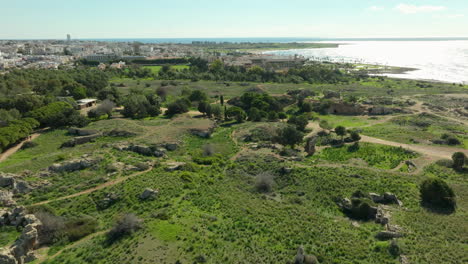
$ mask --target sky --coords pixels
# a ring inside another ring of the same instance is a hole
[[[369,38],[392,37],[468,37],[468,0],[462,0],[40,0],[0,0],[0,39],[64,39],[68,33],[75,39],[98,38],[217,38],[240,37],[287,37],[310,38]]]

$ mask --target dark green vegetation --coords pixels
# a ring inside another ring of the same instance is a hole
[[[416,94],[464,93],[467,87],[402,80],[348,76],[332,65],[318,66],[269,75],[257,68],[236,73],[218,62],[208,65],[202,61],[192,60],[190,68],[178,69],[163,66],[157,73],[131,67],[127,72],[108,71],[91,73],[111,79],[103,89],[82,84],[91,96],[96,96],[103,102],[88,114],[89,120],[72,109],[74,97],[63,101],[48,92],[5,98],[4,103],[5,129],[28,117],[37,118],[37,125],[54,127],[34,140],[35,144],[20,150],[0,164],[0,171],[18,174],[20,178],[36,188],[30,192],[16,194],[14,199],[47,223],[43,253],[43,263],[286,263],[294,260],[298,247],[302,245],[307,253],[315,255],[320,263],[398,263],[401,254],[412,263],[459,263],[467,259],[466,248],[468,205],[468,184],[466,180],[466,158],[457,153],[452,160],[437,161],[439,156],[363,141],[368,136],[410,143],[415,141],[434,147],[442,145],[429,140],[440,139],[452,152],[463,151],[463,145],[447,143],[465,140],[466,126],[451,119],[429,113],[410,112],[415,104],[399,97]],[[391,225],[401,227],[402,237],[394,241],[379,241],[375,236],[386,228],[370,220],[369,211],[378,204],[370,200],[369,193],[386,193],[394,193],[404,205],[387,204]],[[330,104],[342,101],[351,104],[398,107],[407,112],[382,117],[365,115],[345,116],[318,113],[327,111]],[[63,144],[77,137],[64,128],[83,124],[86,130],[100,131],[100,136],[86,143],[63,149]],[[96,160],[95,165],[78,170],[45,174],[48,166],[82,158]],[[11,244],[20,234],[16,229],[2,228],[0,238],[0,246]],[[336,202],[345,197],[354,197],[358,193],[363,196],[352,200],[354,210],[349,214],[343,212]],[[150,151],[139,154],[127,146],[149,147]],[[77,71],[64,70],[53,73],[73,76]],[[21,139],[32,129],[17,129]],[[295,85],[290,78],[301,75],[306,76]],[[149,199],[142,195],[149,188],[153,193]],[[198,78],[217,81],[196,81],[193,76]],[[249,80],[269,81],[261,83]]]
[[[233,53],[258,51],[273,50],[298,49],[326,48],[334,48],[338,47],[338,44],[320,43],[227,43],[205,42],[194,42],[193,45],[198,46],[210,52],[220,52]]]

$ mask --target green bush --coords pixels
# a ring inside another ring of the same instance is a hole
[[[431,178],[424,181],[420,186],[420,195],[423,203],[426,205],[438,208],[450,210],[454,210],[456,207],[456,202],[455,195],[454,191],[450,188],[446,182],[440,179],[435,178]]]

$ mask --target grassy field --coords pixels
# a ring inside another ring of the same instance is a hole
[[[410,115],[412,116],[400,117],[396,117],[389,121],[381,124],[377,124],[373,126],[363,128],[363,133],[370,136],[394,141],[404,143],[413,143],[432,144],[431,141],[440,139],[443,134],[455,135],[462,143],[461,147],[468,148],[468,131],[467,127],[460,123],[440,117],[431,115]]]
[[[162,68],[162,66],[143,66],[142,68],[146,69],[150,69],[153,73],[157,74]],[[186,65],[171,65],[171,68],[175,70],[180,70],[187,69],[190,67]]]
[[[267,146],[260,146],[263,142],[246,142],[245,138],[255,131],[260,138],[282,126],[285,122],[217,122],[192,112],[168,118],[164,116],[135,120],[120,117],[92,122],[87,128],[104,132],[116,129],[134,133],[128,137],[103,136],[95,141],[70,148],[59,148],[63,143],[73,138],[65,129],[50,130],[36,139],[37,146],[17,152],[0,165],[0,171],[22,174],[27,183],[48,183],[28,194],[15,194],[16,201],[30,210],[42,210],[67,219],[86,216],[96,220],[97,226],[95,233],[75,243],[63,239],[42,250],[50,258],[43,263],[162,263],[287,263],[294,260],[297,248],[302,245],[307,253],[314,254],[322,264],[382,263],[395,264],[401,261],[389,252],[391,242],[376,240],[375,235],[386,228],[371,221],[362,221],[349,218],[337,206],[336,201],[357,192],[394,193],[404,206],[387,205],[391,224],[399,226],[404,236],[398,239],[403,254],[412,263],[465,263],[468,259],[467,250],[468,186],[466,170],[459,171],[435,163],[433,157],[407,151],[401,148],[361,142],[356,149],[350,143],[340,147],[321,146],[313,157],[305,157],[303,152],[291,157],[281,153],[295,151],[268,142]],[[226,100],[254,88],[278,95],[294,89],[312,89],[320,95],[326,90],[340,91],[344,97],[355,95],[362,99],[391,95],[397,98],[418,94],[465,93],[466,87],[435,83],[421,89],[416,81],[388,80],[380,81],[376,78],[367,82],[334,85],[168,81],[169,101],[177,97],[183,89],[203,90],[211,97],[223,94]],[[426,144],[446,133],[457,136],[466,144],[467,127],[451,119],[425,114],[407,114],[382,117],[321,115],[313,113],[317,117],[333,125],[362,130],[362,134],[403,143]],[[451,214],[436,213],[421,206],[419,184],[429,177],[443,178],[456,193],[457,210]],[[117,217],[130,212],[143,221],[142,229],[111,243],[106,234],[114,225]],[[37,174],[54,163],[80,158],[84,156],[101,159],[96,166],[79,171],[41,176]],[[133,143],[151,146],[162,143],[176,143],[178,148],[159,159],[113,148],[118,143]],[[118,88],[127,95],[131,89],[152,91],[161,86],[161,80],[120,80],[126,86]],[[155,164],[152,169],[135,175],[132,171],[111,172],[108,166],[118,162],[134,166],[148,162]],[[15,228],[0,228],[0,246],[10,245],[21,233]],[[410,172],[398,168],[405,161],[415,159],[427,161],[426,166]],[[64,196],[77,193],[104,183],[110,183],[123,177],[124,181],[70,198]],[[257,185],[261,175],[269,177],[271,191],[261,192]],[[154,199],[143,200],[138,198],[147,187],[159,191]],[[194,135],[193,130],[214,130],[210,137],[204,138]],[[168,170],[168,164],[178,161],[185,163],[179,170]],[[107,207],[99,206],[108,195],[118,198]],[[50,201],[45,205],[32,205],[40,201]],[[303,143],[296,148],[303,151]],[[330,137],[339,138],[333,132]]]
[[[351,160],[357,159],[365,162],[366,166],[368,166],[385,169],[392,169],[398,166],[401,162],[415,158],[419,155],[409,152],[401,148],[392,147],[366,143],[361,143],[358,149],[353,149],[353,145],[349,145],[337,148],[327,148],[325,149],[317,155],[313,156],[313,160],[318,163],[322,160],[334,162],[348,162]]]

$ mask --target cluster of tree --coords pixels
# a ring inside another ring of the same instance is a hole
[[[62,70],[56,70],[54,71],[42,69],[38,69],[14,70],[6,74],[0,76],[0,95],[5,96],[15,96],[19,94],[26,94],[35,93],[36,95],[51,96],[71,96],[75,99],[81,99],[85,97],[91,97],[95,96],[102,90],[108,86],[108,74],[99,70],[90,68],[82,68],[84,69]]]
[[[264,120],[276,121],[277,120],[286,118],[286,114],[282,112],[285,106],[291,103],[290,101],[275,98],[266,93],[250,92],[245,92],[242,96],[234,98],[229,100],[229,104],[233,105],[243,110],[247,114],[248,120],[256,122]]]
[[[150,94],[132,93],[125,98],[121,104],[125,107],[122,113],[125,117],[134,118],[138,118],[153,117],[161,114],[160,104],[161,106],[161,99],[155,94]]]
[[[35,119],[39,122],[42,127],[52,127],[54,128],[66,126],[73,126],[82,127],[86,126],[90,122],[87,118],[83,116],[68,103],[64,102],[54,102],[34,110],[26,114],[26,116],[31,117]]]
[[[32,118],[22,118],[24,119],[13,120],[8,122],[8,126],[0,127],[0,152],[2,152],[10,146],[14,144],[20,140],[25,138],[29,136],[35,128],[39,126],[39,122]]]
[[[363,77],[350,74],[346,74],[341,71],[334,64],[317,64],[301,67],[291,69],[285,72],[278,72],[271,70],[266,70],[258,66],[248,68],[241,66],[230,66],[226,65],[220,60],[216,60],[210,64],[208,61],[198,58],[193,58],[189,60],[191,68],[182,70],[166,72],[161,71],[159,74],[159,79],[189,79],[195,81],[199,80],[234,81],[240,82],[244,81],[261,82],[294,83],[300,83],[304,82],[315,83],[332,83],[349,82]]]

